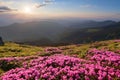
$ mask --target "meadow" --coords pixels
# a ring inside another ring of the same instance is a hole
[[[87,44],[80,44],[63,46],[53,47],[42,47],[25,45],[8,42],[6,42],[4,46],[0,46],[0,80],[120,80],[120,40],[110,40],[106,41],[103,41],[95,42]]]

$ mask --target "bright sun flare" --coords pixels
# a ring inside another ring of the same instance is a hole
[[[26,13],[30,13],[28,14],[32,13],[32,9],[29,7],[24,7],[24,12]]]

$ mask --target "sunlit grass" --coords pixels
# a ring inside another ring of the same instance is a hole
[[[119,52],[116,52],[120,54],[120,42],[115,42],[114,40],[111,40],[107,41],[101,41],[87,44],[83,44],[69,45],[56,47],[60,49],[61,49],[63,54],[73,56],[77,56],[77,57],[86,59],[87,52],[91,49],[95,49],[93,48],[99,49],[103,49],[115,52],[117,51]],[[45,52],[46,47],[41,47],[26,45],[19,44],[8,42],[6,42],[4,46],[0,46],[0,58],[7,57],[18,57],[33,56],[50,56],[55,54],[50,54]],[[2,68],[0,68],[0,74],[5,73],[3,72],[7,72]],[[13,65],[17,64],[15,63],[17,62],[13,63],[11,64]]]
[[[7,42],[7,44],[6,42],[4,46],[0,46],[0,57],[16,57],[27,56],[36,55],[37,52],[42,52],[43,50],[43,48],[34,46],[24,45],[23,45],[12,43]]]
[[[87,51],[94,48],[99,49],[103,49],[115,52],[118,50],[120,50],[120,42],[114,42],[113,40],[109,40],[107,41],[101,41],[87,44],[75,45],[70,45],[65,47],[66,49],[65,51],[64,49],[64,54],[69,55],[76,55],[81,58],[84,58],[86,55]]]
[[[112,40],[108,40],[110,41],[102,41],[93,43],[85,44],[71,45],[65,46],[61,46],[59,47],[63,49],[63,53],[67,55],[76,55],[80,57],[84,58],[88,50],[93,49],[91,48],[104,49],[112,51],[115,51],[120,50],[120,42],[115,42]],[[36,55],[43,56],[47,54],[44,52],[44,48],[40,47],[33,46],[27,45],[22,45],[14,43],[8,42],[3,46],[0,46],[0,57],[16,57],[29,56]],[[38,54],[36,53],[40,53],[39,52],[43,54]]]

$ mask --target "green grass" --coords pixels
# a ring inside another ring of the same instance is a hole
[[[64,46],[60,46],[57,48],[61,48],[63,50],[63,54],[68,55],[72,55],[73,57],[73,55],[77,56],[81,58],[85,58],[86,54],[87,54],[88,50],[95,48],[100,49],[106,49],[110,51],[114,51],[114,52],[118,50],[120,51],[120,42],[116,42],[113,40],[109,40],[107,41],[102,41],[86,44],[70,45]],[[7,42],[4,46],[0,46],[0,58],[5,57],[16,57],[31,56],[49,56],[54,54],[49,54],[45,52],[44,53],[45,46],[44,48],[42,47],[33,46],[27,45],[22,45],[14,43]],[[2,68],[0,68],[0,75],[5,72],[7,71],[5,70],[4,71],[4,67]],[[10,65],[14,65],[14,63],[12,64],[7,64]],[[7,67],[9,66],[5,66]],[[8,68],[5,68],[6,69]]]
[[[87,32],[91,33],[100,31],[100,29],[88,29]]]
[[[0,70],[0,75],[3,73],[5,72],[1,69]]]
[[[64,54],[69,55],[76,55],[81,58],[84,58],[85,57],[88,50],[95,48],[100,49],[104,49],[115,52],[115,51],[120,50],[120,42],[116,42],[113,40],[110,40],[106,41],[101,41],[87,44],[75,45],[64,46],[64,48],[67,48],[64,50]],[[120,53],[119,52],[119,54],[120,54]]]
[[[73,45],[63,46],[59,46],[63,49],[63,53],[67,55],[76,55],[82,58],[84,58],[86,55],[87,51],[93,48],[102,49],[106,49],[111,51],[115,51],[120,50],[120,42],[116,42],[113,40],[109,40],[107,41],[102,41],[86,44]],[[44,56],[48,55],[44,52],[44,48],[43,47],[39,47],[26,45],[22,45],[14,43],[6,42],[4,46],[0,46],[0,57],[17,57],[30,56],[35,55]],[[39,53],[41,54],[36,54]]]
[[[31,46],[27,45],[23,45],[12,43],[7,42],[7,44],[6,42],[4,46],[0,46],[0,57],[18,57],[27,56],[36,55],[37,52],[42,52],[43,50],[43,48],[41,47]]]

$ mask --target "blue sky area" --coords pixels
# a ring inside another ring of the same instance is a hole
[[[35,18],[35,17],[40,18],[55,17],[53,18],[70,17],[74,18],[97,19],[108,19],[119,20],[120,18],[120,0],[0,0],[0,17],[4,18],[4,17],[8,16],[8,17],[12,16],[14,18],[15,15],[15,18],[21,18],[21,16],[25,16],[27,19],[30,18]],[[34,15],[34,17],[30,17],[32,16],[30,15]]]

